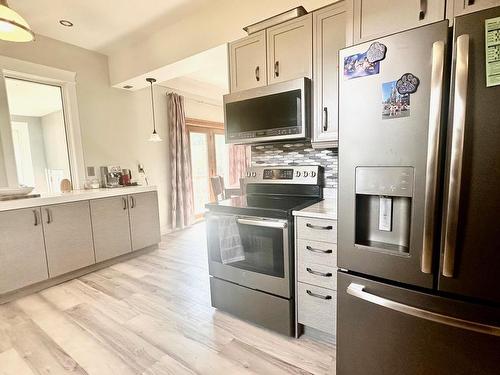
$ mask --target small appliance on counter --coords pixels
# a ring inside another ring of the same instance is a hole
[[[115,188],[120,187],[120,180],[123,174],[120,166],[100,166],[101,176],[101,183],[103,188]]]
[[[207,217],[207,232],[210,284],[212,306],[280,333],[295,336],[294,287],[294,223],[292,211],[301,209],[321,201],[324,181],[322,166],[271,166],[269,167],[252,167],[248,172],[245,181],[247,194],[206,205],[209,210]]]

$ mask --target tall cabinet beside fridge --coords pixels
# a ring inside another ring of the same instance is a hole
[[[337,374],[500,374],[500,84],[500,39],[500,7],[456,18],[451,36],[447,20],[344,49],[339,53],[345,69],[340,73],[338,255]]]

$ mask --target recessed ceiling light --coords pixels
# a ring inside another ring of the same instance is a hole
[[[134,87],[130,85],[126,85],[122,87],[125,89],[130,89]]]
[[[70,21],[66,20],[59,20],[59,23],[64,26],[68,27],[72,27],[73,25],[74,24]]]

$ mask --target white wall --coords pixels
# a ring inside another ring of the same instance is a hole
[[[62,111],[57,111],[41,117],[41,122],[45,147],[45,157],[48,170],[49,169],[64,170],[64,178],[70,179],[70,170],[69,166],[67,142],[64,120],[63,113]]]
[[[45,150],[41,119],[38,117],[11,115],[12,121],[23,122],[27,123],[29,132],[31,153],[32,157],[35,182],[37,192],[47,192],[47,187],[45,169],[47,165],[45,157]]]

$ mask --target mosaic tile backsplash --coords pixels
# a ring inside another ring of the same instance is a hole
[[[251,161],[253,166],[284,165],[319,165],[324,167],[325,171],[325,187],[330,188],[337,188],[338,168],[338,149],[313,149],[309,142],[301,142],[299,143],[289,143],[275,144],[252,146]]]

